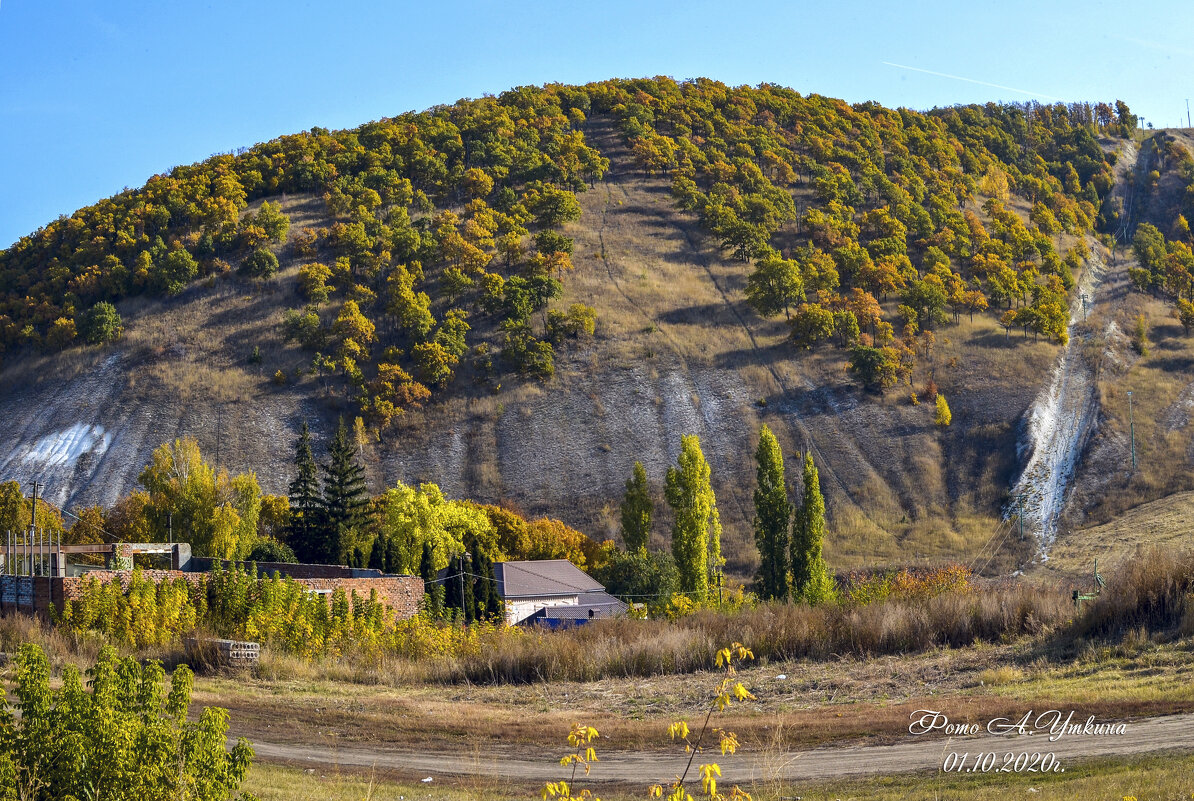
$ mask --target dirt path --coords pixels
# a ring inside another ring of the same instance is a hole
[[[1029,413],[1027,451],[1028,460],[1013,489],[1007,512],[1010,516],[1022,512],[1025,531],[1031,531],[1037,543],[1037,560],[1045,561],[1056,538],[1077,462],[1097,425],[1099,413],[1098,390],[1094,367],[1085,356],[1083,345],[1096,334],[1086,323],[1088,314],[1105,302],[1098,291],[1110,271],[1101,246],[1088,236],[1091,253],[1070,308],[1069,343],[1063,350],[1047,385],[1038,396]],[[1137,152],[1130,142],[1121,151],[1116,167],[1116,191],[1130,210],[1133,196],[1127,175],[1136,168]]]
[[[1051,743],[1046,731],[1030,735],[982,735],[973,737],[924,739],[911,736],[896,745],[828,747],[789,753],[746,752],[724,757],[714,751],[697,757],[693,766],[704,761],[717,762],[723,767],[723,784],[821,779],[847,776],[886,775],[939,769],[946,754],[995,751],[1001,766],[1005,753],[1052,753],[1063,769],[1077,760],[1171,750],[1194,751],[1194,713],[1129,721],[1123,734],[1105,736],[1068,734]],[[525,751],[467,751],[427,753],[362,748],[358,745],[285,745],[254,741],[253,746],[260,760],[316,767],[374,768],[416,777],[449,778],[474,777],[532,783],[562,778],[557,760],[564,750],[545,752],[528,759]],[[600,761],[590,776],[591,783],[649,784],[669,781],[683,771],[688,758],[678,751],[675,755],[607,752],[597,742]]]

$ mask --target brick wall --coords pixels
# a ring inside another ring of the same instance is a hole
[[[424,590],[422,578],[406,576],[384,576],[379,573],[376,577],[362,578],[295,578],[295,582],[312,590],[332,592],[341,587],[347,595],[355,591],[360,597],[368,598],[372,590],[376,591],[379,602],[389,606],[399,619],[408,619],[416,615]],[[65,599],[75,600],[80,597],[87,581],[92,578],[104,583],[119,581],[124,589],[128,588],[132,575],[132,571],[95,570],[84,576],[60,578],[34,578],[34,612],[48,617],[48,605],[51,600],[60,606]],[[203,578],[203,573],[160,570],[143,570],[140,574],[156,583],[181,578],[196,585]],[[17,606],[16,577],[4,576],[0,579],[13,579],[12,587],[0,587],[0,610],[29,612],[28,605]],[[10,594],[12,598],[11,604],[5,600]]]

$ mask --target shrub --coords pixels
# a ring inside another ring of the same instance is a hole
[[[89,344],[104,344],[118,339],[123,333],[122,319],[114,306],[110,302],[102,301],[89,308],[80,321],[80,333]]]
[[[50,663],[39,646],[25,643],[17,659],[16,698],[19,718],[0,693],[0,800],[98,798],[127,801],[155,798],[190,798],[199,801],[217,801],[233,797],[246,776],[254,754],[248,742],[242,738],[230,752],[226,750],[228,723],[226,710],[207,707],[194,722],[187,720],[193,682],[191,670],[183,665],[174,672],[168,694],[163,700],[165,672],[159,662],[142,665],[132,658],[118,659],[112,647],[105,647],[95,665],[87,671],[89,691],[75,665],[64,666],[60,689],[50,689]]]
[[[246,558],[251,562],[286,563],[293,564],[299,562],[292,548],[286,544],[273,539],[261,539],[254,546]]]
[[[278,268],[278,261],[276,256],[266,248],[258,248],[245,258],[240,267],[240,271],[244,274],[254,278],[267,278],[275,274]]]

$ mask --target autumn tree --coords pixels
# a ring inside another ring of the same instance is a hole
[[[764,424],[761,429],[756,454],[756,472],[757,484],[754,494],[755,514],[753,524],[756,545],[760,555],[760,564],[755,580],[758,596],[764,600],[786,600],[789,594],[788,576],[789,570],[789,530],[792,508],[787,496],[782,450],[770,429]]]
[[[721,525],[710,480],[711,470],[701,450],[698,435],[683,435],[678,467],[668,468],[665,483],[665,497],[673,512],[672,550],[681,578],[681,590],[701,599],[707,596],[709,584],[709,571],[722,563],[720,548]]]
[[[162,445],[153,452],[152,461],[140,473],[138,480],[149,493],[148,519],[158,541],[166,541],[170,531],[186,533],[197,555],[228,559],[244,558],[255,542],[261,498],[261,491],[254,475],[250,473],[230,477],[222,471],[218,473],[202,459],[197,441],[189,436]]]
[[[791,331],[790,338],[797,345],[804,348],[810,348],[816,343],[832,336],[836,331],[834,313],[815,303],[804,303],[798,308],[796,314],[789,322]]]
[[[936,400],[935,425],[942,427],[948,427],[952,421],[952,414],[949,406],[943,393],[937,393]]]
[[[621,530],[623,541],[628,552],[645,552],[649,541],[654,506],[650,492],[645,469],[641,462],[636,461],[633,470],[631,478],[626,481],[624,496],[621,505]]]

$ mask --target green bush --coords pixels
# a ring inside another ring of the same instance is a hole
[[[226,750],[228,719],[226,710],[208,707],[193,722],[187,720],[194,675],[185,665],[176,669],[168,693],[164,695],[165,669],[156,661],[143,665],[130,658],[118,659],[112,647],[105,647],[95,665],[87,672],[89,692],[77,667],[68,664],[63,670],[61,688],[50,689],[50,663],[39,646],[26,643],[18,655],[14,710],[0,690],[0,801],[103,799],[114,801],[177,798],[212,801],[253,796],[237,793],[255,754],[243,738],[230,752]]]
[[[609,593],[629,603],[641,602],[651,605],[657,602],[666,602],[679,588],[679,574],[671,554],[664,552],[618,552],[614,553],[607,563],[591,571],[592,577],[605,586]]]
[[[122,318],[112,304],[105,301],[101,301],[90,308],[81,318],[80,333],[89,344],[102,344],[116,340],[123,334]]]
[[[278,259],[272,252],[264,248],[259,248],[244,259],[239,270],[244,274],[254,278],[267,278],[275,274],[278,268]]]
[[[294,551],[287,544],[271,539],[261,539],[254,546],[246,558],[251,562],[288,563],[292,564],[298,562]]]

